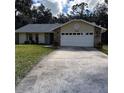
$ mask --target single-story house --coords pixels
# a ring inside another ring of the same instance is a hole
[[[41,44],[53,44],[59,46],[71,46],[88,47],[97,47],[98,43],[99,45],[101,41],[101,34],[106,31],[106,29],[102,27],[95,24],[96,23],[91,23],[81,19],[75,19],[63,24],[54,23],[56,24],[29,24],[20,28],[15,31],[16,35],[16,43],[20,44],[27,43],[25,42],[30,41]]]

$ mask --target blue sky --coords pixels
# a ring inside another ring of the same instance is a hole
[[[62,12],[67,13],[68,11],[68,7],[69,9],[68,5],[65,5],[63,8]]]
[[[63,8],[62,12],[64,13],[68,13],[68,7],[69,9],[68,3],[75,1],[73,0],[68,0],[64,7]]]
[[[84,2],[88,3],[89,9],[91,9],[91,11],[98,2],[101,3],[105,2],[103,1],[105,0],[34,0],[32,1],[38,2],[38,1],[45,5],[45,7],[49,8],[50,9],[51,9],[52,14],[55,16],[60,13],[70,13],[71,9],[72,6],[76,4],[78,4],[82,2]],[[34,5],[38,6],[40,4],[37,3]]]

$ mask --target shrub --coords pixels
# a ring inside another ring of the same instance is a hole
[[[102,48],[103,44],[104,43],[100,42],[97,44],[97,48],[100,48],[98,49]]]
[[[28,44],[30,44],[30,42],[31,41],[27,40],[23,43]]]
[[[33,40],[27,40],[23,43],[28,44],[35,44],[37,43]]]
[[[53,46],[58,46],[60,44],[57,42],[53,42]]]

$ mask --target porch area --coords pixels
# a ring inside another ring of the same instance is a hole
[[[15,36],[15,41],[16,39],[15,43],[18,44],[52,44],[53,43],[53,39],[54,37],[53,33],[16,33]]]

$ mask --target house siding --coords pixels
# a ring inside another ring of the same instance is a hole
[[[39,39],[39,43],[45,43],[45,34],[43,33],[39,33],[38,35]]]
[[[34,32],[35,33],[31,32],[33,33],[29,32],[31,33],[33,37],[32,38],[35,42],[36,40],[36,34],[38,34],[39,42],[37,42],[43,44],[47,43],[52,42],[55,44],[53,45],[60,46],[61,44],[61,37],[63,41],[63,39],[61,35],[61,33],[66,32],[64,33],[69,33],[80,32],[78,33],[82,32],[85,33],[90,32],[94,33],[91,35],[94,35],[89,41],[92,39],[93,43],[91,41],[91,46],[97,47],[100,42],[101,44],[101,36],[102,32],[101,28],[93,26],[94,25],[88,25],[90,24],[80,21],[73,21],[71,22],[66,24],[60,27],[55,29],[54,31],[53,29],[54,38],[53,38],[51,42],[51,40],[50,33],[46,33]],[[27,40],[26,33],[27,32],[23,33],[19,32],[19,42],[20,44],[25,42]],[[79,29],[76,30],[75,28],[75,24],[79,24]],[[82,40],[87,41],[88,39],[86,38],[84,39],[80,39],[80,41]],[[72,41],[74,40],[72,39],[71,39]],[[79,39],[76,40],[79,41]]]
[[[24,44],[27,39],[26,34],[28,33],[17,33],[15,34],[19,34],[19,44]],[[39,41],[38,43],[45,43],[45,34],[43,33],[37,33],[38,35]],[[33,41],[37,42],[36,41],[36,33],[33,33],[32,32],[32,37]]]
[[[26,34],[24,33],[19,33],[19,43],[22,44],[25,42],[26,38]]]
[[[58,28],[54,30],[54,40],[53,45],[56,46],[60,46],[60,36],[61,28]]]
[[[99,45],[101,42],[101,35],[102,33],[100,28],[95,27],[94,36],[94,47],[101,47]]]
[[[86,23],[78,21],[73,21],[75,22],[72,22],[62,27],[61,28],[61,32],[69,32],[67,33],[72,32],[76,32],[74,28],[75,23],[76,24],[79,24],[80,26],[79,30],[77,31],[80,32],[85,32],[89,31],[90,32],[94,32],[94,26],[92,26]]]
[[[32,34],[32,37],[33,41],[36,41],[35,36],[36,38],[36,34]]]

